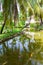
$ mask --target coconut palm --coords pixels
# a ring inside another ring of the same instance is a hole
[[[20,7],[20,13],[22,13],[22,19],[26,20],[27,17],[27,12],[29,12],[29,14],[31,14],[32,15],[33,13],[32,13],[33,10],[32,10],[32,8],[31,8],[28,0],[3,0],[3,16],[4,16],[4,23],[2,27],[1,32],[0,33],[2,33],[3,30],[6,23],[9,24],[10,23],[11,24],[13,19],[14,20],[14,24],[16,26],[16,24],[19,16],[19,11],[18,11],[18,7]],[[20,5],[18,6],[18,4]],[[28,11],[27,10],[28,9]],[[30,12],[31,12],[31,13]],[[8,20],[9,20],[9,21]]]
[[[38,17],[40,18],[40,12],[41,10],[40,9],[39,3],[37,2],[37,0],[34,0],[34,1],[33,0],[3,0],[3,16],[4,16],[4,24],[3,25],[0,33],[2,33],[3,30],[4,28],[4,27],[7,22],[8,25],[12,25],[12,20],[14,20],[14,26],[16,26],[20,14],[22,14],[22,19],[25,21],[28,16],[35,15],[36,16],[36,13]],[[18,4],[20,5],[18,6]],[[18,7],[20,8],[18,9]],[[21,11],[19,12],[19,10]],[[38,7],[38,8],[35,7]],[[43,9],[42,12],[43,12]],[[39,9],[37,10],[37,9]],[[19,14],[19,13],[21,13]],[[40,10],[40,11],[39,10]],[[28,14],[27,13],[28,13]],[[42,16],[42,15],[41,15]],[[42,17],[41,18],[42,18]],[[30,18],[31,19],[31,18]]]

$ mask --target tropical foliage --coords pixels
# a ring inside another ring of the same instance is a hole
[[[2,3],[2,12],[0,12],[0,65],[38,65],[38,63],[43,65],[43,0],[0,0],[0,3]]]

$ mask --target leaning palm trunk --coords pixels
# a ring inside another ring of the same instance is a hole
[[[4,22],[1,29],[0,33],[2,34],[4,27],[6,23],[7,17],[4,19]]]
[[[9,22],[12,22],[12,0],[3,0],[3,10],[4,22],[1,29],[0,33],[2,33],[6,23],[9,18],[10,18],[10,21]],[[8,23],[8,24],[9,24],[10,23]]]
[[[3,3],[3,10],[4,22],[1,29],[0,33],[2,33],[7,20],[8,16],[8,3],[6,2],[10,2],[8,0],[4,0]]]
[[[18,18],[18,13],[17,4],[16,0],[14,0],[14,26],[16,26]]]

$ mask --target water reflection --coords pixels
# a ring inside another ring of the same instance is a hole
[[[8,41],[0,45],[0,65],[43,65],[43,45],[42,47],[40,41],[38,42],[33,39],[34,38],[30,39],[25,38],[27,37],[21,36],[17,36],[19,37],[15,37],[15,38]]]

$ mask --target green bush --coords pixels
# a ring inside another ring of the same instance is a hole
[[[41,27],[40,24],[41,23],[37,22],[35,23],[31,23],[30,26],[30,31],[36,31],[43,30],[43,24]]]
[[[31,23],[30,26],[31,27],[33,28],[35,25],[35,23]]]
[[[1,11],[0,14],[0,20],[3,20],[3,15]]]
[[[30,31],[33,32],[35,31],[35,28],[30,28]]]

